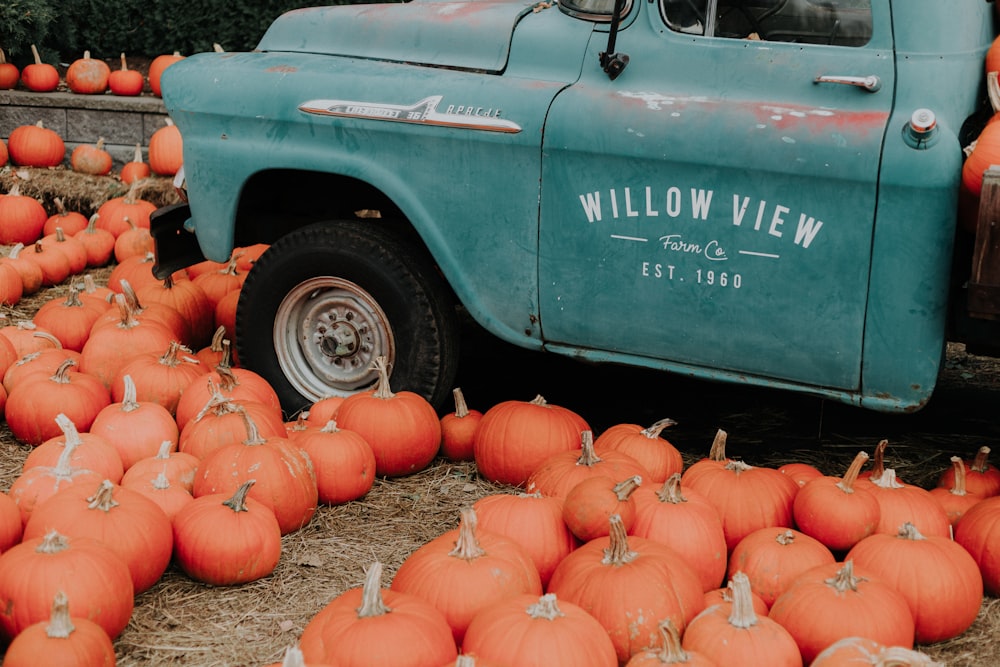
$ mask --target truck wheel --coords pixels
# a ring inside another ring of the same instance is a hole
[[[327,396],[345,396],[371,388],[378,377],[372,365],[376,357],[385,355],[389,364],[392,391],[409,390],[424,396],[438,409],[450,395],[458,363],[458,322],[451,294],[431,263],[386,231],[369,223],[339,221],[303,227],[279,239],[260,257],[248,275],[239,298],[236,321],[238,358],[241,365],[262,375],[272,384],[289,416]]]

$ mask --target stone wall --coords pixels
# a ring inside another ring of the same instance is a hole
[[[149,139],[154,132],[164,125],[167,115],[161,99],[150,96],[128,97],[112,95],[86,95],[60,92],[40,93],[0,90],[0,135],[5,141],[13,129],[21,125],[34,124],[41,120],[44,126],[56,131],[65,141],[67,163],[72,149],[81,144],[95,144],[101,136],[105,141],[105,149],[113,156],[115,171],[133,158],[136,143],[142,146],[145,161]]]

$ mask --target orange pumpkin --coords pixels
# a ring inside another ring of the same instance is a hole
[[[67,448],[72,448],[68,461],[70,466],[95,472],[102,478],[117,484],[122,478],[124,469],[121,458],[116,448],[102,436],[90,433],[80,433],[74,423],[63,414],[58,414],[55,420],[63,435],[50,438],[31,450],[22,466],[22,472],[37,466],[45,466],[52,467],[58,465],[60,457]]]
[[[672,419],[664,418],[645,428],[635,424],[617,424],[606,429],[594,442],[594,447],[598,455],[603,455],[608,449],[626,453],[638,461],[649,473],[644,478],[648,484],[663,484],[672,474],[683,472],[683,463],[680,452],[665,438],[661,435],[663,430],[677,423]]]
[[[27,468],[11,483],[9,494],[18,506],[23,524],[27,524],[36,508],[50,498],[75,484],[95,488],[104,478],[100,473],[74,466],[71,462],[76,449],[82,446],[81,442],[68,440],[55,465],[51,466],[38,465]]]
[[[257,480],[249,495],[273,511],[278,520],[282,535],[288,534],[309,523],[317,508],[318,492],[315,474],[309,458],[288,439],[280,436],[262,437],[253,419],[241,412],[247,436],[242,443],[224,445],[206,455],[199,465],[194,484],[193,491],[195,497],[220,493],[229,495],[250,479]]]
[[[107,230],[116,238],[132,226],[149,228],[149,216],[156,209],[156,205],[140,196],[137,181],[130,184],[130,188],[125,195],[108,199],[97,210],[98,219],[94,222],[98,228]],[[126,218],[132,223],[126,222]]]
[[[166,440],[161,445],[155,456],[136,461],[125,473],[122,478],[122,485],[131,487],[140,486],[151,478],[163,475],[171,485],[175,485],[184,490],[190,495],[192,493],[195,474],[200,461],[197,457],[178,451],[176,443]]]
[[[723,606],[710,607],[689,623],[683,634],[682,647],[686,650],[700,653],[720,665],[767,665],[771,667],[802,667],[803,659],[795,639],[783,626],[767,616],[758,616],[753,610],[751,599],[751,588],[748,578],[742,573],[737,573],[730,582],[733,600],[731,608]]]
[[[953,465],[953,483],[950,489],[938,486],[929,490],[931,495],[944,509],[953,528],[967,511],[981,500],[981,496],[968,493],[966,487],[966,467],[964,461],[959,456],[952,456],[951,461]]]
[[[116,659],[115,651],[111,638],[99,624],[87,618],[70,616],[68,597],[60,589],[54,597],[50,617],[25,628],[11,641],[4,654],[4,664],[8,667],[36,667],[39,663],[39,655],[51,664],[67,667],[113,667]]]
[[[67,210],[61,197],[54,197],[53,202],[56,207],[56,213],[49,216],[46,221],[42,233],[46,235],[54,234],[57,228],[63,229],[64,233],[71,236],[86,228],[89,219],[81,213]]]
[[[928,490],[914,485],[901,483],[897,480],[894,469],[887,467],[879,478],[871,478],[866,488],[873,490],[879,504],[880,516],[875,532],[890,535],[896,535],[903,524],[908,522],[914,524],[923,534],[945,537],[951,537],[951,525],[945,511]]]
[[[771,607],[769,618],[781,624],[794,638],[800,649],[802,658],[808,664],[825,648],[838,639],[849,636],[859,636],[869,638],[884,644],[912,647],[914,635],[914,620],[906,599],[895,587],[872,572],[848,559],[842,563],[820,565],[800,574]]]
[[[856,483],[861,468],[869,458],[866,452],[858,452],[842,478],[823,476],[809,481],[801,487],[793,502],[793,514],[796,524],[801,531],[835,551],[846,551],[860,540],[875,532],[881,515],[880,504],[867,484]]]
[[[10,90],[16,87],[20,79],[20,72],[15,65],[7,61],[4,51],[0,47],[0,90]],[[4,162],[0,159],[0,167]]]
[[[52,602],[57,592],[63,591],[69,600],[70,617],[86,618],[100,625],[112,639],[117,638],[126,626],[134,607],[131,575],[125,562],[107,545],[92,538],[72,538],[53,531],[43,537],[26,540],[0,555],[0,631],[10,639],[35,623],[49,618]]]
[[[479,473],[489,481],[517,486],[524,486],[533,472],[549,457],[560,452],[581,449],[581,432],[591,430],[579,415],[566,408],[549,403],[539,394],[530,401],[509,400],[496,404],[485,412],[474,436],[473,451]]]
[[[41,120],[34,125],[22,125],[13,129],[7,139],[7,147],[10,159],[15,165],[34,167],[53,167],[61,165],[65,158],[65,143],[58,133],[44,126]]]
[[[547,586],[554,570],[560,561],[580,544],[569,530],[562,518],[562,499],[544,496],[538,493],[519,493],[515,494],[499,493],[481,497],[472,506],[476,513],[480,527],[485,530],[505,536],[523,546],[532,558],[538,571],[543,587]]]
[[[326,504],[339,504],[360,498],[370,491],[374,483],[376,463],[374,452],[362,436],[349,430],[339,428],[335,420],[331,420],[320,429],[312,429],[295,440],[296,445],[304,451],[312,462],[316,472],[319,501]]]
[[[57,69],[52,65],[42,61],[36,46],[32,43],[31,48],[34,60],[31,64],[26,65],[21,73],[21,81],[27,89],[36,92],[52,92],[59,86],[60,77]]]
[[[93,299],[82,300],[77,289],[71,287],[65,299],[54,298],[47,301],[39,308],[33,319],[35,323],[50,332],[59,340],[63,348],[76,351],[82,350],[93,324],[105,313],[106,309]]]
[[[611,449],[600,455],[596,452],[592,431],[586,430],[580,434],[579,448],[558,452],[545,459],[528,477],[526,486],[529,492],[536,491],[544,495],[565,498],[573,487],[586,479],[597,476],[604,476],[619,480],[637,475],[644,480],[650,476],[649,471],[630,455]]]
[[[369,667],[376,664],[392,665],[396,667],[419,667],[445,664],[456,659],[457,651],[451,629],[443,614],[430,603],[417,596],[382,587],[382,565],[376,561],[366,571],[363,585],[346,591],[333,599],[309,620],[301,635],[299,645],[306,662],[327,662],[343,667]]]
[[[717,663],[701,653],[694,651],[686,651],[682,645],[679,631],[669,618],[661,622],[659,628],[662,640],[660,649],[651,649],[637,653],[631,657],[624,667],[661,667],[665,665],[673,665],[679,667],[717,667]]]
[[[148,146],[148,158],[150,167],[153,173],[164,176],[172,176],[176,174],[183,162],[183,141],[180,131],[168,117],[164,126],[156,130],[150,138]]]
[[[0,244],[13,244],[22,243],[26,246],[34,243],[41,237],[48,215],[40,202],[34,198],[21,193],[19,184],[15,184],[7,195],[0,199]]]
[[[218,586],[224,586],[251,582],[271,574],[279,561],[281,549],[281,534],[277,519],[271,509],[248,495],[255,482],[251,479],[241,483],[233,493],[213,493],[196,498],[177,513],[173,519],[175,560],[184,572],[197,581]]]
[[[128,69],[125,53],[123,52],[120,56],[121,65],[120,69],[110,72],[108,79],[108,87],[113,94],[120,96],[136,96],[140,95],[145,84],[144,78],[141,72]]]
[[[658,491],[644,486],[639,488],[634,495],[636,506],[636,519],[632,531],[634,535],[662,543],[674,549],[696,572],[705,591],[716,589],[722,582],[726,572],[727,553],[726,542],[721,520],[714,506],[702,495],[696,491],[681,488],[681,473],[674,473]]]
[[[851,549],[846,558],[854,561],[857,567],[873,573],[900,592],[906,600],[915,622],[915,638],[918,643],[932,643],[956,637],[971,626],[982,606],[983,582],[975,560],[962,546],[948,537],[932,536],[924,537],[912,523],[904,523],[896,535],[876,534],[863,539]]]
[[[1000,595],[1000,552],[995,548],[1000,541],[1000,497],[995,496],[982,501],[968,511],[958,523],[955,529],[955,541],[966,549],[979,566],[985,590],[993,596]]]
[[[21,278],[23,286],[23,294],[27,295],[36,293],[42,287],[43,274],[40,266],[31,260],[30,255],[26,252],[24,243],[18,243],[13,246],[7,256],[0,260],[0,263],[11,265],[17,271]]]
[[[25,526],[24,540],[43,536],[52,530],[71,537],[91,537],[109,546],[128,566],[135,594],[143,592],[153,586],[164,572],[171,559],[173,537],[170,521],[160,507],[138,492],[122,488],[105,479],[97,485],[77,484],[54,495],[37,506]]]
[[[437,454],[441,439],[440,423],[437,413],[428,401],[418,394],[408,391],[393,392],[390,387],[386,358],[379,356],[375,363],[379,378],[375,389],[354,394],[345,399],[338,409],[338,423],[342,428],[356,432],[372,447],[376,461],[376,474],[390,477],[410,474],[425,469]]]
[[[733,550],[729,560],[728,573],[731,578],[740,570],[748,577],[752,589],[770,607],[774,602],[791,584],[798,575],[813,567],[836,562],[833,553],[819,541],[791,528],[767,527],[756,530],[744,537]]]
[[[90,428],[90,433],[103,437],[116,448],[121,458],[124,470],[127,470],[139,460],[156,455],[164,441],[177,444],[179,436],[179,430],[170,412],[163,406],[153,401],[137,401],[135,383],[127,373],[123,378],[124,386],[124,394],[121,401],[109,404],[99,412]]]
[[[672,549],[660,543],[633,536],[627,536],[621,520],[615,516],[610,519],[610,536],[593,539],[567,555],[555,569],[547,590],[560,598],[578,605],[596,618],[611,638],[619,661],[625,663],[635,652],[657,646],[660,639],[658,624],[663,618],[670,618],[683,633],[688,624],[704,608],[704,596],[698,576]]]
[[[463,508],[459,526],[422,545],[405,559],[395,574],[391,586],[392,590],[415,595],[433,604],[447,619],[457,645],[461,646],[467,627],[477,612],[505,598],[520,594],[542,595],[542,586],[538,572],[530,555],[522,546],[502,535],[479,529],[475,509]]]
[[[132,160],[124,164],[119,175],[122,182],[130,185],[135,181],[141,180],[151,175],[151,170],[148,164],[143,159],[141,144],[136,144],[135,150]]]
[[[148,72],[148,78],[151,91],[155,96],[160,97],[161,93],[160,79],[164,71],[171,65],[184,58],[176,51],[171,54],[163,54],[156,56],[150,64]]]
[[[99,137],[95,145],[81,144],[74,148],[70,156],[70,165],[74,172],[93,175],[106,175],[110,173],[113,161],[111,155],[104,148],[104,137]]]
[[[98,227],[97,222],[99,218],[99,214],[94,214],[89,219],[86,228],[74,234],[74,238],[80,241],[86,251],[88,267],[104,267],[109,262],[114,250],[115,237],[109,230]]]
[[[602,474],[585,479],[577,484],[567,493],[563,503],[563,519],[570,530],[580,541],[585,542],[610,534],[610,516],[618,516],[626,532],[630,531],[635,521],[636,510],[633,495],[642,482],[642,477],[637,475],[618,481]]]
[[[965,460],[965,481],[966,491],[971,494],[986,497],[1000,494],[1000,469],[989,463],[988,459],[991,449],[987,446],[981,446],[973,460]],[[938,487],[948,488],[953,486],[957,472],[954,466],[943,471],[937,482]]]
[[[463,393],[459,387],[455,387],[452,391],[456,410],[441,417],[441,429],[442,437],[440,449],[442,455],[449,460],[456,461],[469,461],[474,460],[473,444],[474,433],[483,415],[482,411],[469,409]]]
[[[106,63],[100,60],[91,58],[89,51],[85,51],[82,58],[73,61],[69,66],[66,73],[66,82],[71,91],[78,94],[102,94],[107,90],[110,73],[110,68]]]
[[[527,594],[511,597],[495,604],[476,615],[470,623],[462,648],[464,652],[497,664],[525,667],[550,667],[556,665],[571,665],[575,667],[615,667],[619,664],[613,644],[604,628],[583,608],[550,592],[540,597]]]
[[[130,375],[135,383],[137,400],[156,402],[168,410],[171,414],[175,414],[182,393],[196,379],[209,371],[177,341],[172,341],[162,353],[153,351],[144,353],[127,363],[112,380],[111,390],[113,400],[120,401],[124,396],[124,375]]]

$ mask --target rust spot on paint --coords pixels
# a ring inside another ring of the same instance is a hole
[[[297,71],[297,67],[292,66],[288,65],[280,65],[267,68],[264,70],[265,72],[286,73],[291,73]]]

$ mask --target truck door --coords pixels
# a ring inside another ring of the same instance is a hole
[[[555,98],[545,129],[540,227],[539,286],[542,333],[548,346],[600,359],[626,356],[631,362],[707,376],[749,374],[771,381],[849,390],[858,389],[881,147],[893,98],[893,59],[888,0],[652,0],[627,3],[615,51],[629,55],[628,67],[613,81],[599,66],[599,54],[607,48],[607,25],[595,32],[580,81]]]

